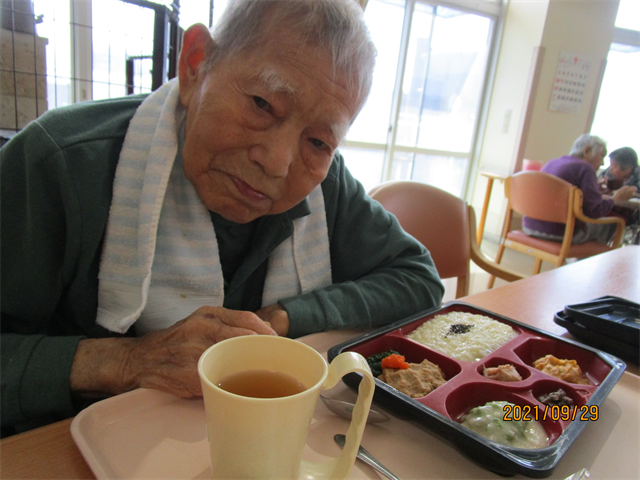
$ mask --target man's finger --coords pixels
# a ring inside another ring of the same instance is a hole
[[[203,307],[202,312],[207,316],[218,319],[222,324],[243,329],[253,330],[256,333],[268,335],[278,335],[269,325],[252,312],[244,311],[238,311],[217,307]]]
[[[211,339],[214,343],[222,341],[227,339],[236,337],[241,336],[254,335],[258,335],[258,333],[252,330],[243,328],[233,327],[229,327],[225,326],[220,329]]]

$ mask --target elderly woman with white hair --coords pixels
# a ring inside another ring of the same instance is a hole
[[[549,161],[543,166],[542,171],[558,177],[578,187],[583,192],[583,213],[590,218],[600,218],[608,215],[616,204],[629,200],[636,192],[636,187],[626,186],[616,191],[612,197],[603,196],[598,182],[596,172],[602,165],[607,152],[606,143],[599,137],[589,134],[583,134],[574,143],[568,155]],[[577,244],[592,240],[604,243],[610,242],[615,230],[615,225],[607,224],[587,224],[577,220],[572,243]],[[524,217],[523,222],[523,231],[528,235],[549,240],[562,242],[564,234],[564,224],[550,222]]]
[[[337,148],[368,96],[376,52],[362,19],[362,12],[355,0],[240,0],[233,2],[213,35],[201,24],[185,31],[177,77],[149,95],[85,103],[50,111],[24,129],[1,149],[2,213],[2,434],[23,430],[73,415],[90,400],[142,387],[159,389],[183,397],[201,395],[196,366],[201,353],[214,343],[234,336],[259,334],[295,337],[325,330],[383,325],[440,304],[444,289],[427,250],[402,230],[395,218],[368,197],[359,183],[350,175]]]

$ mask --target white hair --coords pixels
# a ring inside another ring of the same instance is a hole
[[[583,134],[575,141],[573,145],[569,154],[571,156],[582,158],[583,156],[584,148],[591,147],[592,151],[598,151],[606,155],[607,151],[607,147],[606,142],[599,137],[589,134]]]
[[[206,60],[204,68],[209,69],[222,59],[245,50],[259,47],[270,32],[286,29],[297,34],[303,44],[316,46],[330,55],[334,72],[340,72],[346,76],[349,90],[357,94],[363,104],[371,88],[376,51],[364,21],[362,9],[356,0],[231,0],[212,35],[217,47]]]

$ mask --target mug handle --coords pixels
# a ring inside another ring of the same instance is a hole
[[[372,400],[375,387],[375,383],[369,366],[363,356],[354,352],[345,352],[335,357],[329,366],[327,377],[323,386],[323,390],[332,388],[348,373],[357,372],[362,374],[363,378],[359,385],[357,400],[353,411],[350,425],[346,435],[345,445],[339,456],[330,462],[322,463],[311,462],[303,460],[301,478],[345,479],[349,474],[356,458]]]

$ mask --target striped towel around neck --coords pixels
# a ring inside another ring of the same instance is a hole
[[[181,156],[178,151],[178,133],[186,112],[179,102],[179,82],[175,78],[146,98],[131,120],[117,166],[111,205],[100,266],[97,323],[111,331],[124,333],[139,319],[136,329],[137,335],[169,326],[187,316],[202,305],[222,306],[224,301],[223,280],[216,237],[208,211],[197,195],[195,189],[183,174]],[[328,235],[322,190],[319,184],[309,196],[311,214],[294,220],[294,233],[270,254],[262,301],[264,307],[280,300],[332,284]]]

